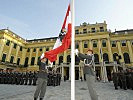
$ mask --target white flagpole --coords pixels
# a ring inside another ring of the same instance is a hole
[[[71,100],[75,100],[75,22],[74,9],[74,0],[71,0],[70,9],[71,7],[71,15],[72,29],[71,42]]]

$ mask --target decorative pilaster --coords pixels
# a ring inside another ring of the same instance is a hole
[[[13,43],[11,42],[9,49],[9,51],[7,57],[7,61],[10,62],[11,53],[13,48]]]
[[[38,61],[38,56],[39,48],[37,48],[36,51],[35,63],[36,66]]]
[[[20,46],[17,46],[16,51],[15,60],[14,58],[14,63],[17,63],[18,53],[20,49]]]

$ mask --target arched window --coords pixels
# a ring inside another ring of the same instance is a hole
[[[116,53],[114,53],[113,56],[114,61],[117,61],[118,57],[118,54]]]
[[[62,62],[63,64],[63,56],[60,56],[59,59],[59,66]]]
[[[109,61],[108,54],[106,53],[103,54],[103,60],[106,62],[104,63],[109,63]]]
[[[15,56],[11,56],[10,61],[10,63],[13,63],[14,57]]]
[[[130,64],[130,58],[128,53],[125,53],[123,54],[124,58],[125,64]]]
[[[35,59],[35,57],[32,57],[31,61],[31,65],[34,65]]]
[[[106,47],[106,40],[102,40],[102,46],[105,47]]]
[[[26,56],[25,61],[24,67],[28,67],[28,56],[27,58]]]
[[[77,41],[75,44],[75,48],[78,49],[79,47],[79,45]]]
[[[97,64],[99,64],[99,58],[98,54],[94,54],[94,62]]]
[[[37,65],[40,65],[41,59],[40,61],[40,57],[38,57],[38,60]]]
[[[84,48],[88,48],[88,42],[85,41],[84,44]]]
[[[80,61],[80,60],[77,56],[76,54],[75,59],[75,65],[79,65]]]
[[[2,58],[2,62],[5,62],[6,58],[6,54],[3,54]]]
[[[18,58],[17,61],[17,65],[21,64],[20,63],[20,58]]]
[[[54,60],[53,65],[55,65],[55,61]]]
[[[97,47],[97,41],[93,41],[93,47]]]
[[[69,54],[67,57],[67,64],[71,63],[71,58]]]

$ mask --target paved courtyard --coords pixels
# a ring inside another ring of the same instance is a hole
[[[33,100],[33,96],[36,88],[36,86],[32,86],[16,85],[8,85],[0,84],[0,100]],[[114,90],[113,83],[108,83],[96,82],[95,85],[95,89],[96,89],[99,96],[99,100],[133,100],[133,90],[124,90],[120,89],[118,90]],[[63,82],[62,81],[61,86],[51,87],[53,86],[48,86],[47,89],[46,95],[44,99],[45,100],[70,100],[71,97],[70,96],[71,93],[70,88],[70,81],[66,81],[68,82]],[[90,97],[87,87],[86,82],[76,81],[76,100],[91,100]]]

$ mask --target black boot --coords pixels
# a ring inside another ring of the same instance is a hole
[[[40,98],[40,100],[43,100],[43,98]]]
[[[37,98],[34,98],[34,100],[37,100]]]

